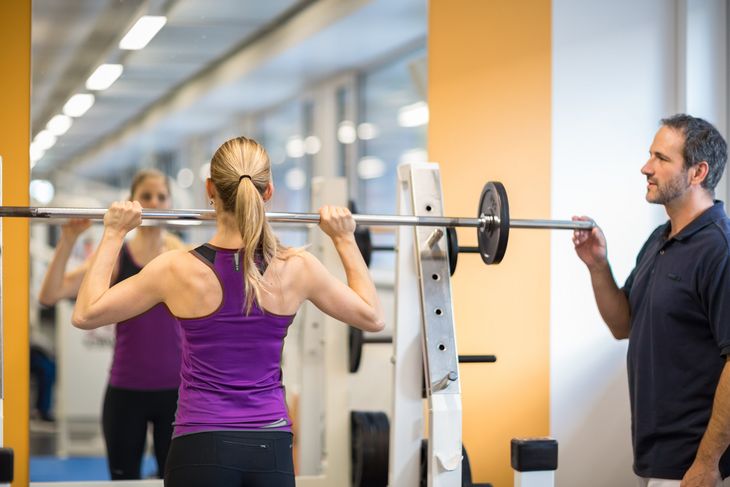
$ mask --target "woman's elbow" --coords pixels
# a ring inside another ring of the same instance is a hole
[[[361,329],[368,332],[374,332],[374,333],[382,331],[385,327],[385,322],[383,318],[376,313],[374,313],[366,317],[366,318],[362,323]]]
[[[41,292],[38,296],[38,300],[41,305],[45,307],[50,307],[55,305],[59,301],[59,297],[52,294],[48,292]]]
[[[87,330],[93,329],[99,326],[90,317],[79,310],[74,309],[71,320],[73,326],[80,329]]]

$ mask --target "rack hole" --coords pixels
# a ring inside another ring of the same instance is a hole
[[[440,344],[439,343],[438,348],[440,351],[444,351],[446,348],[447,347],[443,344]]]
[[[432,211],[432,206],[430,205],[426,205],[425,209],[429,212]]]
[[[433,273],[435,274],[431,274],[433,275],[431,276],[434,281],[438,281],[440,278],[439,274]]]
[[[440,308],[436,308],[435,311],[435,313],[437,316],[441,316],[443,314],[443,310]]]

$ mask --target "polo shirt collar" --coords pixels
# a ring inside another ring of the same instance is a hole
[[[726,214],[724,208],[724,203],[719,200],[714,200],[714,204],[697,217],[684,228],[676,235],[671,239],[681,241],[693,235],[703,228],[712,223],[723,218]],[[665,238],[670,229],[670,222],[666,223]]]

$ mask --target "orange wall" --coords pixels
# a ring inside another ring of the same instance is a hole
[[[551,4],[549,0],[431,0],[429,7],[428,73],[430,118],[428,138],[429,160],[441,163],[446,215],[475,216],[482,187],[489,180],[503,181],[509,195],[512,218],[550,218],[551,62]],[[453,285],[459,354],[495,353],[499,361],[495,364],[462,364],[460,368],[463,388],[464,442],[469,453],[475,482],[491,482],[497,487],[513,485],[509,445],[513,437],[549,435],[549,355],[550,243],[548,231],[515,230],[511,233],[507,252],[502,265],[486,267],[477,255],[461,254]],[[476,244],[474,230],[459,230],[461,245]]]
[[[3,268],[2,276],[3,374],[4,393],[3,446],[14,448],[15,458],[13,487],[28,485],[28,454],[29,350],[28,329],[29,223],[27,219],[6,219],[2,222]],[[2,168],[2,205],[28,206],[30,107],[30,52],[31,0],[0,1],[0,65],[3,74],[0,78],[0,96],[2,100],[0,112],[0,155],[3,159]]]

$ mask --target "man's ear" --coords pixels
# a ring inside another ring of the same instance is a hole
[[[709,165],[706,161],[702,161],[690,167],[690,184],[702,185],[702,183],[707,177],[709,173]]]

